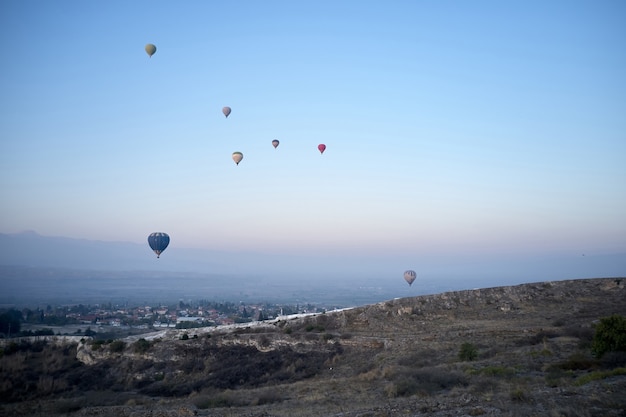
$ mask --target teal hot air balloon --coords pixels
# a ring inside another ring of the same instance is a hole
[[[411,286],[414,281],[415,281],[416,277],[416,272],[412,270],[408,270],[404,272],[404,278],[407,283]]]
[[[161,232],[151,233],[148,237],[148,242],[151,249],[157,254],[157,258],[159,258],[161,253],[169,246],[170,238],[168,234]]]
[[[146,43],[145,50],[146,52],[149,56],[150,58],[155,53],[157,48],[156,47],[154,44],[148,43],[147,45]]]

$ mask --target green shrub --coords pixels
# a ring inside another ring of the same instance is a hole
[[[510,397],[512,401],[521,402],[525,402],[528,398],[527,394],[525,390],[521,388],[515,388],[510,391]]]
[[[134,352],[139,353],[144,353],[148,351],[151,346],[151,343],[145,339],[143,338],[138,339],[133,345],[133,348]]]
[[[626,318],[619,315],[613,315],[601,319],[599,324],[596,326],[591,348],[592,352],[597,358],[601,358],[606,352],[626,351]]]
[[[81,409],[82,405],[79,399],[73,398],[67,399],[63,399],[57,400],[54,404],[54,411],[57,413],[73,413]]]
[[[323,331],[324,329],[322,326],[310,324],[307,324],[305,328],[306,332],[319,331]]]
[[[564,370],[588,370],[595,367],[598,363],[593,359],[588,357],[581,353],[576,353],[572,355],[566,360],[555,365]]]
[[[512,377],[516,375],[516,370],[510,367],[494,366],[489,366],[476,370],[470,373],[472,374],[481,375],[492,377]]]
[[[192,401],[195,406],[199,409],[219,408],[237,406],[246,404],[240,404],[235,396],[232,392],[226,391],[227,392],[218,393],[214,395],[202,395],[195,397]]]
[[[124,351],[126,344],[124,341],[120,340],[116,340],[110,343],[110,351],[115,353],[119,353]]]
[[[105,344],[105,341],[100,339],[96,339],[98,340],[92,340],[87,344],[91,345],[92,350],[96,351],[101,349],[103,344]]]
[[[284,401],[284,398],[280,391],[273,389],[267,389],[259,392],[258,396],[251,401],[250,405],[255,406],[276,403]]]
[[[466,342],[461,345],[461,347],[458,356],[460,360],[465,361],[471,361],[475,360],[478,356],[478,352],[476,347],[473,344]]]
[[[425,395],[433,395],[441,391],[448,390],[454,387],[467,386],[468,380],[464,375],[459,372],[440,369],[435,367],[415,369],[407,368],[400,368],[392,370],[389,376],[390,384],[385,388],[386,394],[390,397],[404,397],[416,394]]]
[[[530,356],[534,358],[541,357],[549,357],[553,356],[553,352],[550,350],[546,348],[543,349],[538,351],[536,351],[534,350],[530,352]]]
[[[544,330],[542,329],[527,339],[519,341],[518,343],[521,347],[528,344],[531,345],[536,345],[541,343],[545,343],[549,339],[555,338],[561,335],[557,332],[552,330]]]
[[[554,388],[565,384],[569,384],[574,375],[573,371],[570,370],[566,371],[560,367],[555,365],[551,365],[547,370],[545,376],[545,382],[548,387]]]
[[[590,382],[600,380],[606,379],[611,377],[618,376],[626,375],[626,368],[618,368],[608,371],[596,371],[589,373],[585,374],[577,379],[574,384],[578,386],[584,385]]]
[[[387,394],[392,397],[398,397],[409,396],[415,394],[419,390],[420,386],[416,380],[412,378],[407,377],[403,377],[395,381],[394,385],[392,390],[388,390]]]

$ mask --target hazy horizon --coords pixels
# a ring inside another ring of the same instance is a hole
[[[94,303],[114,299],[121,300],[138,299],[170,301],[180,298],[244,300],[260,302],[266,300],[305,300],[309,302],[339,304],[343,306],[383,301],[394,298],[437,293],[454,290],[514,285],[523,283],[570,279],[626,276],[626,253],[595,255],[565,253],[488,256],[433,258],[414,258],[410,264],[405,259],[389,257],[316,257],[268,255],[263,253],[215,251],[175,247],[167,249],[158,260],[146,243],[92,241],[40,235],[34,232],[0,235],[0,304],[25,300],[64,299],[79,303]],[[409,287],[402,276],[405,269],[416,269],[418,279]]]

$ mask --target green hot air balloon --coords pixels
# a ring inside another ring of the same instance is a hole
[[[145,49],[146,52],[149,56],[150,58],[155,53],[157,48],[156,47],[154,44],[148,43],[150,44],[146,44]]]
[[[233,161],[238,165],[241,161],[243,158],[243,154],[240,152],[233,152],[232,157]]]

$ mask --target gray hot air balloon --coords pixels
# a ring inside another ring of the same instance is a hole
[[[146,52],[149,56],[150,57],[155,53],[157,48],[156,47],[154,44],[149,44],[151,43],[147,44],[146,43],[145,50]]]
[[[225,116],[227,118],[230,114],[231,112],[231,108],[227,106],[225,106],[224,108],[223,106],[222,112]]]
[[[161,232],[156,232],[150,234],[148,238],[148,242],[151,249],[157,254],[157,258],[159,258],[161,253],[166,249],[170,242],[170,238],[168,234]]]
[[[232,157],[232,158],[237,165],[240,163],[243,158],[243,154],[240,152],[233,152]]]
[[[409,285],[411,286],[414,281],[415,281],[416,277],[416,272],[412,270],[408,270],[404,272],[404,278]]]
[[[277,148],[280,142],[277,140],[273,140],[272,143],[273,147],[276,148]]]

